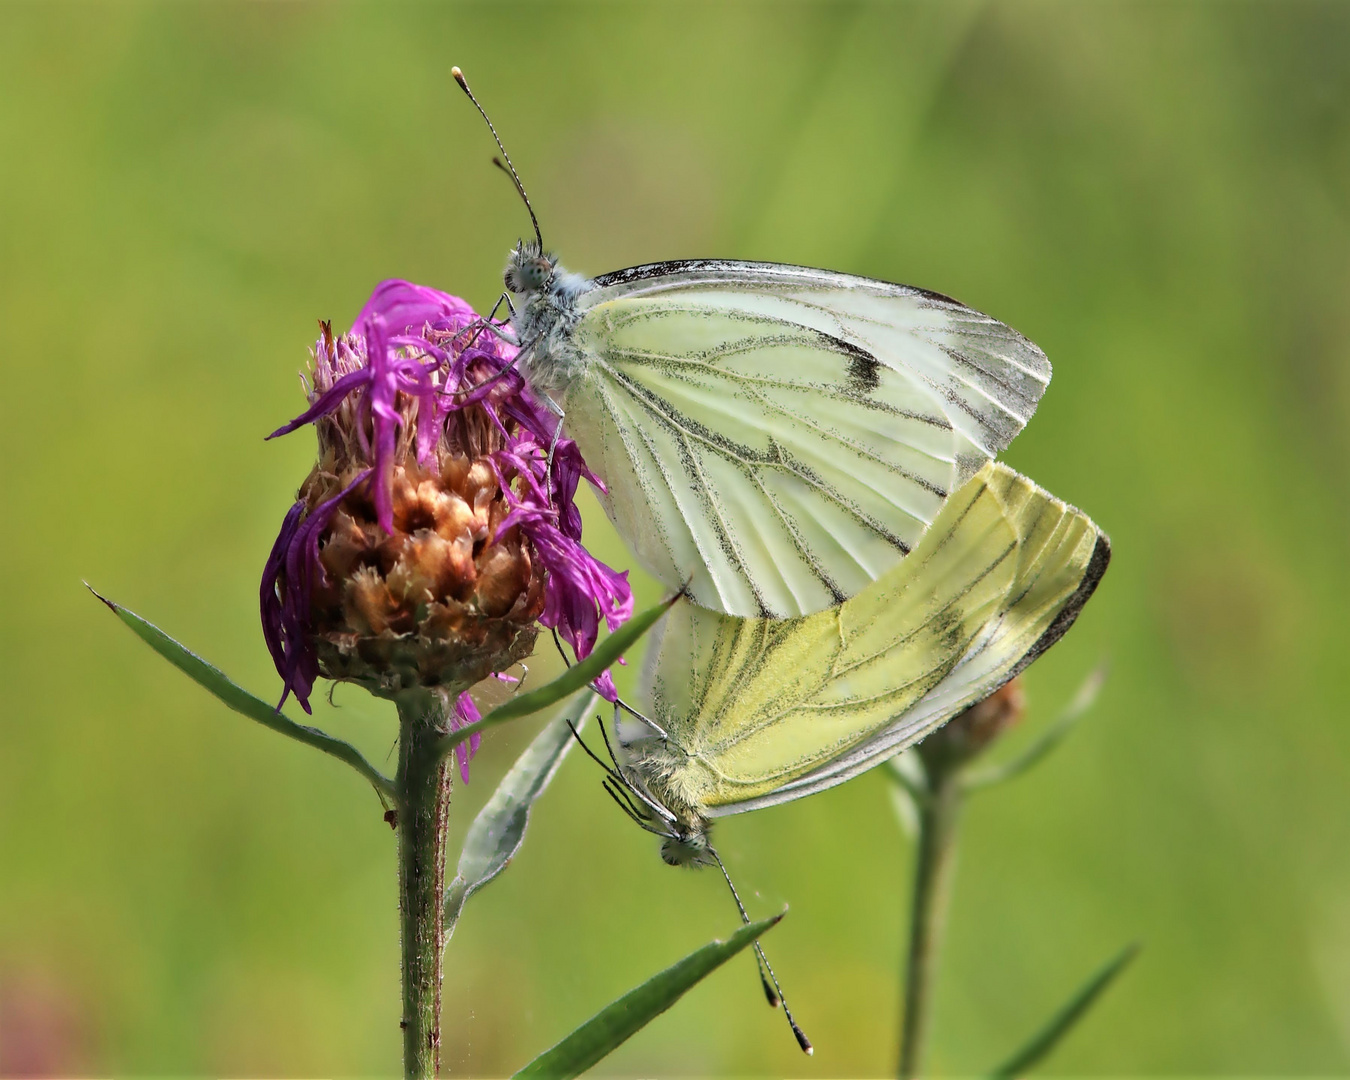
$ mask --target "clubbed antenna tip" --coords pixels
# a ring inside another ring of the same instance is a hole
[[[771,985],[766,975],[761,968],[760,973],[762,987],[768,1004],[770,1008],[777,1009],[780,1004],[780,999],[778,995]]]
[[[452,76],[483,118],[506,163],[505,169],[513,183],[529,214],[535,232],[538,252],[543,253],[542,237],[538,221],[527,194],[510,158],[489,116],[472,92],[462,71],[458,66],[452,66],[451,71]]]

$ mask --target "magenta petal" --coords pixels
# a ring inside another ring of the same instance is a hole
[[[396,405],[392,366],[388,351],[384,320],[379,314],[372,314],[366,318],[362,325],[371,377],[366,397],[374,428],[373,464],[375,473],[374,498],[377,520],[387,535],[393,533],[391,488],[399,418]]]
[[[267,441],[295,430],[336,409],[343,399],[355,389],[370,382],[372,375],[368,369],[362,369],[343,376],[326,391],[304,412],[287,424],[265,437]]]
[[[399,334],[428,325],[438,329],[454,329],[477,318],[473,309],[461,299],[425,286],[421,286],[399,279],[390,279],[380,283],[355,320],[354,326],[361,326],[370,316],[379,316],[394,333]]]
[[[308,699],[318,671],[318,663],[309,636],[309,600],[314,579],[323,580],[323,569],[318,560],[320,535],[343,499],[370,476],[370,469],[360,474],[337,495],[321,504],[305,517],[305,502],[296,502],[288,512],[264,569],[260,598],[265,640],[285,687],[278,710],[292,692],[306,713],[312,712]]]
[[[457,730],[481,719],[481,715],[470,693],[466,691],[460,694],[456,701],[451,722],[453,730]],[[481,734],[475,733],[465,742],[460,743],[455,749],[460,768],[461,778],[466,785],[469,781],[469,762],[476,753],[481,742]]]
[[[265,564],[260,585],[260,610],[265,642],[279,674],[284,676],[288,667],[287,654],[288,637],[285,632],[285,614],[282,597],[278,593],[279,579],[287,551],[293,539],[305,509],[305,503],[299,500],[290,509],[284,519],[278,536]],[[283,705],[292,688],[287,682],[278,709]]]
[[[591,684],[596,693],[613,705],[618,701],[618,695],[610,671],[606,670],[596,679]]]

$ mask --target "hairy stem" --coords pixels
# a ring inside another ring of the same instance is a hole
[[[402,964],[404,1069],[407,1080],[429,1080],[438,1074],[440,1059],[440,1014],[444,934],[443,905],[446,836],[451,789],[451,765],[436,748],[448,725],[448,696],[426,692],[406,694],[397,701],[400,721],[399,761],[396,782],[402,799],[397,820]]]
[[[929,1034],[937,968],[955,866],[956,838],[963,794],[956,769],[931,769],[930,789],[919,801],[919,816],[898,1069],[899,1080],[911,1080],[922,1073]]]

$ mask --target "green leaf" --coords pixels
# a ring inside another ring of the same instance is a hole
[[[517,695],[478,721],[460,728],[437,742],[437,750],[442,757],[462,742],[492,726],[537,712],[559,702],[589,684],[617,661],[683,594],[676,594],[632,618],[598,645],[586,659],[570,667],[557,679],[534,691]]]
[[[1033,1038],[999,1067],[991,1071],[990,1077],[999,1080],[1024,1074],[1050,1054],[1066,1034],[1070,1031],[1138,953],[1140,947],[1138,943],[1132,943],[1091,977]]]
[[[467,899],[502,871],[522,845],[532,805],[548,786],[575,741],[569,721],[580,731],[599,696],[592,693],[580,698],[546,725],[516,761],[470,826],[459,858],[456,875],[446,890],[444,900],[444,932],[448,942]]]
[[[1043,734],[1020,754],[1006,762],[968,770],[962,777],[962,787],[969,792],[1003,783],[1028,771],[1053,751],[1095,703],[1108,672],[1108,666],[1104,660],[1089,674],[1058,718]]]
[[[218,669],[130,610],[100,595],[85,583],[92,593],[154,650],[233,710],[273,730],[326,753],[351,766],[371,783],[383,797],[394,803],[398,802],[395,785],[368,762],[355,747],[318,729],[296,723],[285,716],[275,707],[245,691]]]
[[[670,1006],[702,979],[744,949],[780,921],[780,915],[744,926],[725,941],[715,941],[701,948],[610,1004],[560,1042],[516,1073],[515,1077],[544,1077],[562,1080],[577,1076],[593,1066]]]

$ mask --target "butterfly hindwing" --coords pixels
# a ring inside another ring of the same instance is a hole
[[[584,313],[573,339],[588,361],[563,397],[570,431],[609,489],[605,507],[646,568],[671,587],[688,586],[695,603],[730,614],[788,616],[817,612],[859,592],[912,550],[951,492],[1021,429],[1049,378],[1049,366],[1035,347],[1001,324],[935,294],[826,272],[770,264],[720,263],[667,264],[607,276],[580,299]]]
[[[915,742],[963,710],[983,700],[1026,667],[1068,630],[1104,575],[1110,556],[1110,540],[1082,513],[1047,494],[1030,480],[1001,465],[990,465],[991,485],[1009,508],[1010,519],[1022,537],[1014,586],[997,617],[987,623],[945,677],[902,715],[854,747],[764,796],[710,808],[710,817],[736,813],[795,799],[846,781]]]
[[[786,801],[843,781],[901,749],[997,688],[1064,631],[1105,569],[1106,540],[1089,519],[1001,464],[989,463],[953,496],[910,557],[861,594],[832,610],[793,620],[735,619],[685,604],[673,610],[650,654],[644,682],[649,706],[671,738],[665,750],[650,739],[638,750],[639,774],[666,799],[692,806],[701,815],[717,816]]]

